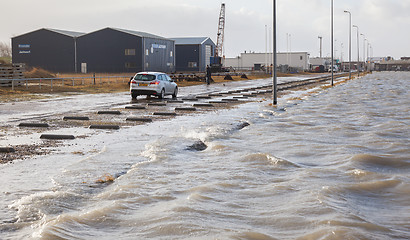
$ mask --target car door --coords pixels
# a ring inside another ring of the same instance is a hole
[[[157,77],[157,79],[160,83],[160,86],[158,90],[159,91],[163,88],[165,90],[165,94],[167,92],[167,88],[165,78],[164,80],[163,74],[159,74]]]
[[[166,94],[170,94],[171,92],[171,88],[170,90],[171,86],[170,88],[170,83],[165,74],[163,74],[162,75],[161,74],[162,80],[164,84]]]
[[[175,90],[176,86],[176,82],[175,84],[174,82],[171,77],[170,77],[167,75],[164,76],[167,78],[169,87],[170,94],[173,94]]]

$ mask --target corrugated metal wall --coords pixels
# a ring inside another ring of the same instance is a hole
[[[25,63],[29,66],[40,67],[53,72],[93,72],[113,72],[117,73],[126,72],[154,71],[165,72],[175,72],[175,46],[174,41],[159,37],[155,38],[145,37],[123,31],[110,28],[106,28],[101,30],[80,36],[76,38],[45,29],[41,29],[33,32],[16,37],[12,39],[13,63]]]
[[[75,72],[75,59],[74,38],[44,29],[41,29],[36,31],[12,38],[12,47],[13,63],[24,63],[28,66],[34,67],[38,67],[55,72]]]
[[[170,40],[162,39],[144,38],[144,67],[144,71],[174,72],[175,70],[175,48],[174,41]]]
[[[176,53],[177,51],[176,59],[177,65],[176,70],[179,71],[199,71],[200,61],[200,45],[176,45]],[[194,63],[196,63],[196,67],[195,68]]]
[[[210,64],[210,57],[214,55],[215,45],[211,39],[209,39],[200,44],[180,44],[176,45],[176,53],[177,51],[176,60],[177,65],[176,70],[179,71],[190,71],[194,72],[196,71],[203,72],[206,70],[206,66]],[[195,62],[196,66],[193,66]]]
[[[80,69],[84,72],[86,66],[86,72],[137,72],[143,70],[142,55],[142,38],[107,28],[99,31],[84,35],[78,38],[77,43],[78,57],[77,64],[77,68]]]

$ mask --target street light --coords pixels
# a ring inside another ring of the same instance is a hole
[[[333,52],[334,46],[334,0],[331,0],[331,86],[334,86],[334,50]]]
[[[359,45],[359,27],[357,25],[353,25],[353,27],[357,28],[357,52],[358,56],[357,61],[357,65],[358,77],[360,77],[360,60]]]
[[[364,65],[366,73],[367,71],[367,61],[368,51],[366,55],[366,43],[367,39],[364,34],[360,34],[363,36],[363,49]]]
[[[346,10],[345,9],[344,13],[348,13],[350,17],[349,20],[349,77],[351,80],[351,72],[352,68],[351,61],[351,31],[352,33],[351,28],[351,21],[352,17],[351,16],[351,12]]]
[[[371,44],[370,46],[370,60],[372,60],[373,56],[373,48]]]
[[[277,31],[276,26],[276,0],[273,0],[273,105],[277,105],[277,73],[276,69],[277,61],[277,54],[276,35]]]
[[[370,61],[371,57],[371,51],[370,53],[371,45],[371,44],[368,40],[368,50],[367,48],[368,54],[368,71],[371,72],[371,59]]]
[[[365,52],[366,54],[365,49],[365,39],[366,39],[364,34],[362,33],[359,34],[362,36],[363,36],[363,60],[365,63]]]
[[[320,41],[320,58],[322,58],[322,36],[318,36],[318,37]]]
[[[373,48],[371,44],[370,47],[370,58],[369,63],[370,61],[370,72],[372,72],[372,65],[373,59],[371,58],[375,57],[373,55]]]

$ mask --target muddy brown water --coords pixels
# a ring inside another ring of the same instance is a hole
[[[93,130],[82,126],[50,129],[54,132],[88,136],[65,142],[50,154],[7,164],[0,165],[2,179],[0,195],[0,239],[271,239],[407,239],[410,235],[410,152],[409,148],[410,124],[409,73],[375,73],[362,78],[347,82],[333,88],[293,91],[281,97],[277,108],[271,107],[269,95],[259,96],[236,106],[183,114],[143,124],[125,126],[118,130]],[[83,113],[95,117],[98,110],[112,110],[123,109],[130,104],[128,94],[112,94],[103,98],[78,96],[70,99],[53,100],[53,108],[46,109],[41,103],[32,107],[27,103],[15,104],[16,108],[7,110],[1,108],[3,121],[8,125],[17,124],[19,119],[53,119],[52,114]],[[20,137],[1,136],[0,141],[12,143],[38,141],[36,132]],[[208,91],[204,86],[186,89],[185,95],[202,94]],[[200,141],[206,145],[205,149],[194,151],[187,148]],[[211,92],[224,90],[223,86],[214,86]],[[256,86],[266,84],[270,80],[261,80]],[[25,108],[29,110],[25,113],[17,110]],[[82,106],[72,104],[82,102]],[[9,130],[16,133],[22,130]]]

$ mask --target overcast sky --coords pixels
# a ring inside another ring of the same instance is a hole
[[[91,32],[107,27],[113,27],[146,32],[166,37],[190,37],[205,36],[210,37],[216,42],[219,15],[221,3],[226,2],[226,21],[224,50],[226,57],[236,57],[243,51],[265,52],[265,25],[272,29],[272,0],[115,0],[72,0],[68,1],[50,0],[4,0],[2,5],[0,36],[0,42],[11,42],[9,38],[42,28],[50,28],[83,32]],[[335,42],[336,54],[339,58],[342,51],[344,60],[348,58],[348,47],[349,15],[343,12],[348,9],[352,14],[352,24],[359,26],[360,33],[364,33],[371,43],[373,50],[373,56],[391,56],[398,58],[405,56],[410,56],[410,0],[335,0]],[[313,58],[319,55],[319,36],[323,36],[323,56],[330,56],[330,6],[331,0],[277,0],[277,41],[278,51],[283,52],[288,50],[309,52]],[[352,60],[357,59],[356,29],[352,29]],[[360,50],[362,55],[363,37],[360,37]],[[291,38],[286,38],[289,33]]]

